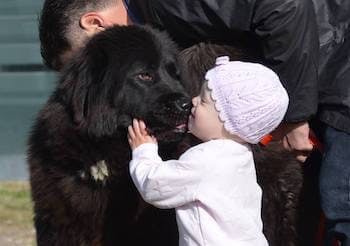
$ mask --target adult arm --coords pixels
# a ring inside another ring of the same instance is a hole
[[[279,74],[281,80],[289,94],[290,102],[285,118],[285,120],[280,129],[280,133],[283,137],[283,144],[285,148],[295,153],[298,160],[304,162],[309,153],[313,147],[309,140],[309,126],[307,122],[316,112],[318,101],[317,75],[318,53],[319,47],[316,20],[312,1],[298,0],[264,0],[256,2],[256,8],[253,17],[253,29],[262,42],[263,51],[267,64]]]
[[[267,64],[278,73],[282,82],[289,94],[290,102],[285,121],[289,123],[295,123],[309,120],[316,112],[318,99],[317,78],[318,52],[319,48],[316,19],[312,1],[302,0],[264,0],[257,1],[252,21],[252,29],[260,38],[265,59]]]

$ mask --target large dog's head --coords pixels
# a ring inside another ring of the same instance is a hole
[[[151,134],[153,134],[161,141],[169,140],[186,131],[187,120],[191,105],[190,100],[179,78],[179,73],[176,60],[177,50],[174,44],[166,34],[147,27],[133,26],[115,26],[93,37],[67,67],[64,72],[61,80],[60,87],[68,91],[66,100],[71,111],[73,119],[79,129],[86,132],[91,136],[99,137],[106,136],[111,136],[119,130],[127,127],[133,118],[143,119],[146,123]]]

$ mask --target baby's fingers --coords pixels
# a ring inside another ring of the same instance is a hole
[[[136,137],[137,135],[137,137],[141,136],[141,134],[139,122],[137,119],[133,119],[133,129]]]
[[[135,133],[133,128],[130,124],[130,126],[128,126],[128,134],[130,139],[135,139],[136,135],[135,137]]]
[[[146,129],[146,125],[145,125],[144,121],[140,120],[139,122],[141,134],[144,136],[148,135],[148,133]]]

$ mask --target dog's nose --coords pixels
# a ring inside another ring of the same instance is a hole
[[[178,110],[181,111],[186,112],[190,112],[191,108],[192,108],[192,104],[191,101],[184,98],[183,99],[179,99],[175,101],[175,105]]]

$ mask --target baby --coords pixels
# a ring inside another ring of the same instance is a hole
[[[138,190],[145,201],[159,208],[175,208],[179,232],[179,246],[196,245],[223,246],[264,246],[268,244],[262,232],[261,209],[261,203],[262,191],[257,183],[253,157],[250,144],[256,144],[279,125],[285,115],[288,105],[288,96],[277,75],[270,69],[260,64],[235,61],[229,61],[229,57],[219,57],[216,61],[216,66],[207,72],[205,77],[206,81],[203,86],[200,95],[192,99],[193,106],[188,125],[189,131],[204,142],[189,149],[177,160],[162,161],[157,152],[157,142],[155,138],[147,133],[144,121],[133,120],[133,125],[128,128],[128,138],[132,151],[132,160],[130,164],[130,174]]]

